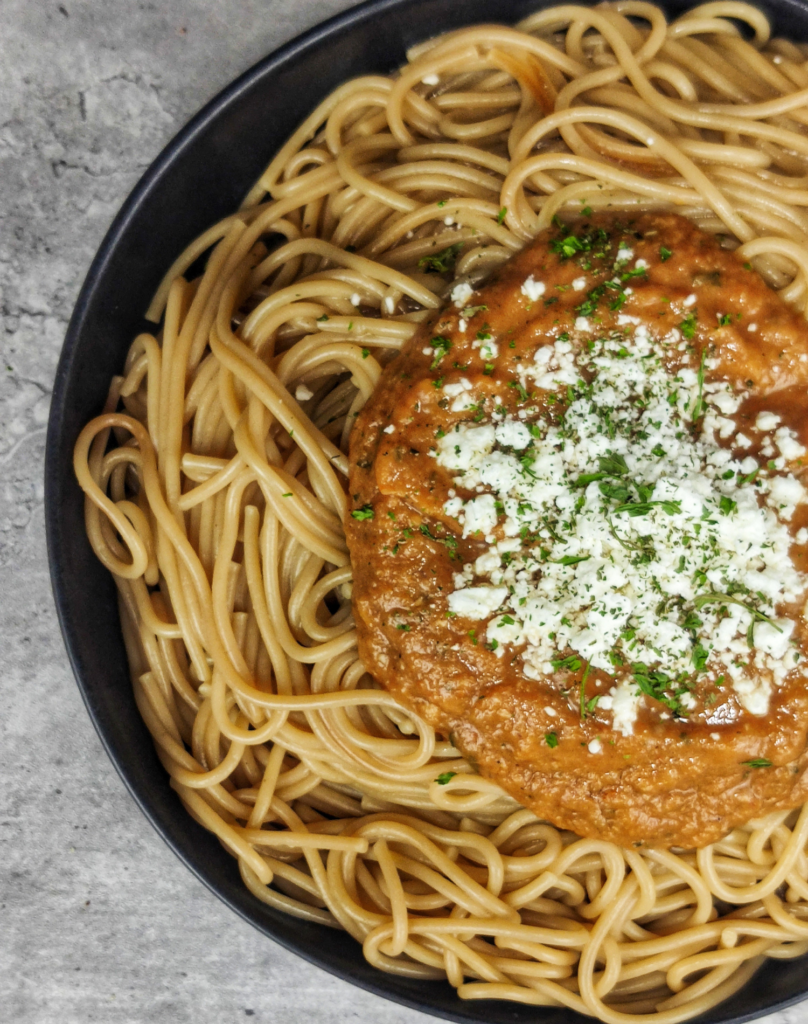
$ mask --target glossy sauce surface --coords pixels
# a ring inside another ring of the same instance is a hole
[[[564,333],[580,349],[593,332],[578,329],[582,301],[610,277],[615,247],[626,246],[647,268],[631,279],[618,305],[600,300],[590,317],[601,334],[619,330],[619,318],[630,316],[659,338],[679,326],[696,296],[691,352],[712,355],[707,380],[727,380],[742,400],[733,419],[750,440],[741,453],[767,463],[754,425],[760,411],[775,412],[804,445],[808,442],[808,326],[750,268],[680,216],[645,214],[632,219],[596,218],[581,228],[608,235],[609,261],[586,252],[567,258],[559,249],[559,230],[541,236],[458,309],[452,304],[432,317],[386,370],[351,434],[350,514],[346,524],[354,571],[354,606],[362,658],[373,676],[454,743],[482,774],[495,780],[518,801],[558,826],[625,845],[702,846],[766,810],[800,804],[808,798],[808,696],[802,671],[792,671],[773,690],[765,716],[748,712],[730,686],[694,681],[692,708],[680,718],[656,700],[643,698],[635,727],[629,736],[612,727],[611,713],[596,706],[582,717],[580,691],[585,670],[558,669],[535,679],[524,675],[518,644],[496,653],[482,642],[484,622],[446,614],[457,571],[487,550],[485,538],[467,536],[443,507],[451,495],[471,496],[436,459],[436,439],[463,423],[487,422],[494,408],[516,415],[529,399],[517,385],[516,368]],[[586,672],[584,698],[607,694],[623,670]],[[447,384],[468,381],[475,405],[455,413],[445,396]],[[537,392],[529,397],[530,409],[551,416],[560,396]],[[784,610],[797,622],[793,643],[800,652],[808,647],[801,606]],[[527,302],[522,286],[530,276],[545,283],[543,296]],[[482,354],[478,334],[495,338],[499,354],[492,361]],[[794,534],[808,521],[807,506],[799,504],[788,525]],[[790,552],[798,569],[808,570],[806,546],[794,544]],[[437,336],[450,343],[439,360],[429,343]],[[799,479],[804,471],[799,458],[786,467]],[[586,266],[586,292],[578,283]]]

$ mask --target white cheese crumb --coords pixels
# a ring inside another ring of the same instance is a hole
[[[771,684],[769,680],[761,677],[753,679],[743,675],[736,675],[733,679],[733,688],[742,706],[751,714],[762,717],[768,713],[771,690]]]
[[[459,520],[463,513],[463,509],[464,503],[462,498],[452,495],[445,503],[443,507],[445,514],[451,518]]]
[[[617,261],[626,261],[631,260],[634,254],[633,249],[624,247],[621,246],[618,250],[616,257]]]
[[[695,294],[692,293],[684,299],[682,304],[685,308],[689,308],[693,306],[696,302],[697,298]]]
[[[494,497],[489,493],[482,493],[464,505],[465,521],[463,534],[464,538],[478,533],[487,534],[497,525],[497,514]]]
[[[395,301],[392,296],[386,296],[383,301],[384,311],[388,314],[393,314],[395,310],[396,305]]]
[[[808,544],[808,530],[804,527],[797,531],[795,538],[795,542],[799,545],[803,545]]]
[[[350,301],[353,306],[358,307],[361,303],[361,297],[359,293],[356,292],[351,295]]]
[[[386,434],[390,434],[394,433],[395,429],[394,423],[393,425],[392,423],[385,427],[383,432]]]
[[[430,86],[434,86],[439,84],[440,79],[438,75],[434,73],[432,73],[424,76],[421,80],[422,84]]]
[[[572,286],[575,291],[582,291],[586,286],[586,276],[580,276],[572,281]]]
[[[467,305],[474,292],[474,290],[468,282],[463,281],[455,285],[451,293],[451,300],[456,307],[461,309]]]
[[[797,505],[805,501],[806,493],[801,483],[794,477],[776,476],[770,482],[769,487],[768,504],[774,507],[782,519],[790,520]]]
[[[574,324],[575,330],[583,332],[587,332],[591,331],[589,320],[585,317],[579,315],[576,319]]]
[[[758,622],[754,628],[754,642],[756,646],[777,659],[782,658],[789,646],[790,640],[794,630],[795,624],[792,620],[784,618],[775,619],[772,623]]]
[[[588,747],[589,752],[593,754],[597,754],[601,752],[602,748],[601,742],[599,738],[595,738],[589,742]]]
[[[742,433],[738,433],[735,439],[735,443],[738,447],[743,448],[749,447],[752,443],[751,439]]]
[[[806,454],[806,448],[796,440],[794,432],[786,427],[780,427],[775,434],[775,442],[781,453],[784,458],[789,461],[798,459]]]
[[[508,419],[498,426],[495,432],[496,440],[504,446],[513,448],[517,450],[522,450],[530,444],[531,436],[529,429],[522,423]]]
[[[536,282],[531,274],[523,283],[521,287],[521,293],[528,297],[531,302],[537,301],[540,297],[544,295],[546,288],[544,282]]]
[[[768,411],[764,411],[759,413],[755,421],[755,428],[761,431],[770,431],[777,427],[780,422],[780,416],[774,413]]]
[[[633,734],[633,726],[637,718],[640,697],[635,685],[627,680],[622,680],[617,686],[612,688],[610,692],[613,717],[613,728],[626,736]],[[600,704],[604,703],[602,698]]]
[[[297,386],[295,393],[295,397],[298,402],[304,402],[312,398],[314,394],[304,383]]]
[[[453,614],[476,620],[487,618],[498,609],[508,594],[507,587],[495,587],[477,586],[455,591],[449,595],[448,600],[449,609]]]
[[[756,322],[753,322],[747,325],[747,331],[751,333],[757,332],[758,326]]]

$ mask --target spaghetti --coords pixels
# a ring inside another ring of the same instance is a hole
[[[342,85],[318,107],[281,149],[238,211],[208,230],[172,265],[147,314],[160,330],[134,339],[122,375],[113,379],[105,411],[83,429],[73,463],[86,497],[86,526],[94,551],[115,577],[136,700],[172,783],[187,810],[237,858],[245,884],[259,900],[310,921],[347,930],[376,967],[410,977],[448,980],[465,999],[505,998],[535,1005],[563,1005],[610,1023],[689,1020],[738,990],[766,957],[793,957],[808,951],[808,809],[770,814],[697,851],[625,848],[558,830],[514,802],[368,676],[358,656],[351,612],[351,567],[343,530],[348,436],[384,365],[460,280],[478,283],[554,219],[587,210],[676,210],[738,251],[796,308],[808,312],[808,47],[771,38],[764,15],[741,2],[709,2],[668,25],[660,9],[636,0],[594,7],[561,6],[541,11],[514,28],[481,25],[422,43],[395,77],[367,76]]]

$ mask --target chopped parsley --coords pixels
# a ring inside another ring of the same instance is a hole
[[[430,370],[436,369],[440,362],[448,353],[452,347],[452,342],[447,338],[443,336],[434,336],[429,343],[436,353],[430,366]]]
[[[463,246],[463,242],[457,242],[436,254],[425,256],[419,259],[417,264],[419,269],[427,271],[433,271],[439,273],[445,273],[453,269]]]
[[[694,337],[697,323],[697,315],[693,312],[689,312],[683,321],[678,324],[679,328],[686,339],[690,341]]]

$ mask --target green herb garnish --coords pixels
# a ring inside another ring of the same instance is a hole
[[[457,259],[463,247],[463,242],[458,242],[450,246],[438,253],[426,256],[418,260],[418,268],[424,270],[430,270],[440,273],[445,273],[454,268]]]
[[[374,518],[374,513],[373,509],[370,505],[366,505],[361,508],[353,510],[351,513],[352,518],[360,521],[369,520]]]

